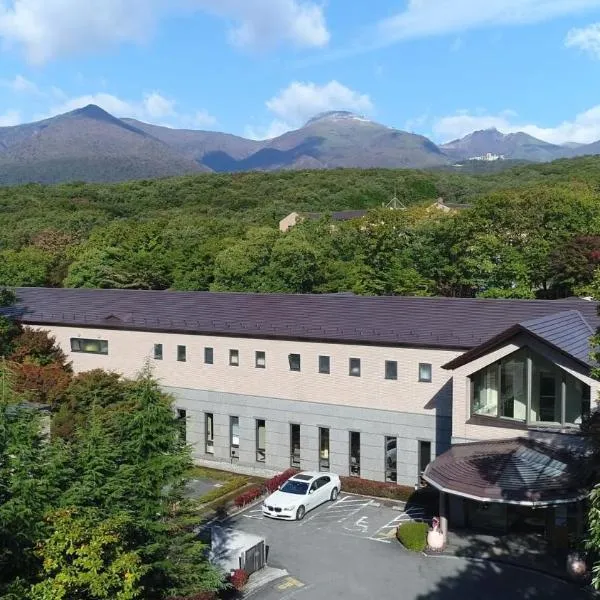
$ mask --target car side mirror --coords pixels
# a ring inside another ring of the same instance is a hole
[[[310,489],[309,491],[309,495],[314,493],[315,490],[314,489]]]

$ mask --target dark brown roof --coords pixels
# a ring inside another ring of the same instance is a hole
[[[591,451],[581,438],[572,435],[548,434],[542,439],[521,437],[512,439],[458,444],[432,462],[426,469],[424,478],[435,487],[446,492],[484,502],[497,502],[533,505],[555,504],[580,499],[586,495],[591,486],[590,467]],[[569,445],[560,443],[561,436],[582,442]]]
[[[559,301],[504,300],[408,297],[368,297],[349,295],[298,295],[75,289],[19,288],[17,292],[18,302],[12,312],[26,324],[59,325],[254,337],[458,349],[467,350],[480,344],[518,322],[568,310],[579,310],[593,328],[598,326],[597,303],[574,299]]]

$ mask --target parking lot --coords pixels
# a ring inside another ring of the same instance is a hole
[[[553,579],[517,568],[486,563],[474,563],[461,559],[440,557],[428,558],[404,550],[394,537],[399,522],[425,519],[423,511],[417,507],[408,508],[410,514],[388,503],[342,493],[337,502],[329,502],[308,513],[303,521],[280,521],[263,517],[260,505],[252,506],[229,521],[229,527],[264,536],[268,547],[268,565],[288,572],[250,595],[258,600],[281,600],[294,598],[316,600],[343,598],[347,600],[381,599],[424,600],[462,600],[466,597],[493,600],[516,598],[554,600],[568,595],[573,600],[589,597],[578,589]]]

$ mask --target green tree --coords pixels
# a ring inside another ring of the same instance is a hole
[[[0,251],[0,286],[4,285],[9,286],[43,286],[48,282],[50,271],[53,261],[53,256],[45,251],[35,248],[24,248],[20,250],[11,250],[11,249]]]

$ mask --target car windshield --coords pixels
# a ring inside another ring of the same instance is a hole
[[[308,484],[306,483],[294,480],[289,480],[281,487],[281,491],[287,493],[301,495],[305,495],[308,489]]]

